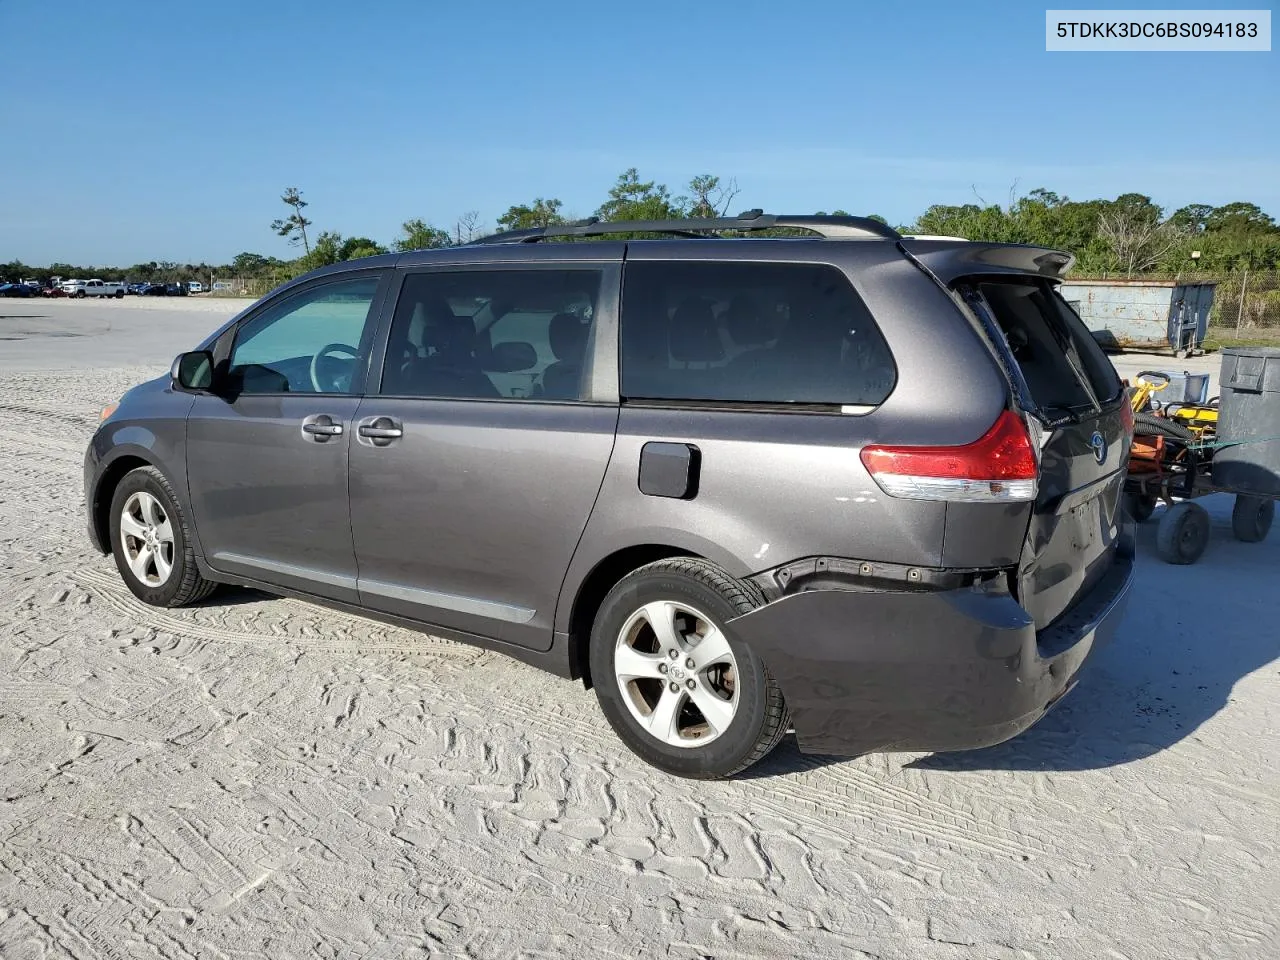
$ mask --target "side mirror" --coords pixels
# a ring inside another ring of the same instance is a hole
[[[210,390],[213,379],[213,357],[209,351],[194,351],[181,354],[175,359],[171,368],[171,379],[175,387],[182,390]]]
[[[483,358],[482,365],[484,372],[507,373],[527,370],[537,365],[537,353],[533,345],[527,342],[508,341],[495,344],[488,356]]]

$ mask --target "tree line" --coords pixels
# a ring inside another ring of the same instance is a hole
[[[1280,225],[1254,203],[1240,201],[1218,206],[1192,203],[1168,212],[1146,195],[1127,193],[1113,199],[1073,200],[1043,187],[1019,196],[1013,189],[1005,205],[985,202],[929,206],[912,224],[898,225],[899,232],[963,237],[971,240],[1027,243],[1069,251],[1077,257],[1073,275],[1140,276],[1194,272],[1214,274],[1280,269]],[[270,223],[272,231],[300,249],[297,256],[285,259],[246,250],[227,263],[215,265],[152,261],[125,267],[87,266],[58,263],[36,268],[16,261],[0,266],[0,274],[9,279],[89,276],[137,281],[203,280],[232,277],[278,283],[320,266],[388,252],[448,247],[467,243],[489,232],[477,211],[467,212],[443,228],[424,216],[404,220],[399,234],[384,244],[362,235],[346,236],[331,228],[309,233],[314,221],[304,213],[309,205],[297,187],[289,187],[280,198],[288,213]],[[740,192],[735,180],[707,173],[693,177],[679,196],[655,180],[642,180],[635,167],[620,174],[604,200],[590,215],[606,221],[677,219],[726,215]],[[564,224],[574,219],[559,198],[539,198],[511,206],[495,220],[497,230],[515,230]]]

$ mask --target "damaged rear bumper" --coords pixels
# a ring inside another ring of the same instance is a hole
[[[1030,616],[1009,593],[991,594],[967,588],[935,591],[820,589],[786,595],[728,623],[727,627],[762,656],[784,691],[801,751],[852,756],[875,751],[946,751],[980,748],[1007,740],[1031,726],[1072,687],[1089,656],[1111,638],[1121,618],[1134,570],[1132,536],[1118,544],[1115,560],[1104,576],[1054,625],[1038,633]]]

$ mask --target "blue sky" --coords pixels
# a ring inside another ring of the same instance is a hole
[[[420,216],[444,227],[470,209],[489,224],[511,204],[554,195],[575,215],[590,215],[620,172],[631,165],[679,193],[691,175],[706,171],[736,178],[742,190],[733,207],[797,213],[842,208],[908,223],[931,202],[1006,201],[1015,180],[1021,192],[1041,185],[1078,199],[1141,191],[1165,206],[1251,200],[1280,218],[1280,53],[1046,53],[1044,4],[1027,3],[728,2],[407,2],[257,1],[207,5],[139,0],[110,4],[32,0],[0,0],[0,101],[8,109],[0,137],[0,260],[125,264],[149,259],[225,262],[242,249],[288,257],[293,249],[269,230],[284,186],[301,187],[316,227],[391,241],[405,218]]]

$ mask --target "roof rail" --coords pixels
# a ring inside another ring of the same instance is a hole
[[[710,233],[726,231],[755,232],[773,229],[805,229],[828,239],[873,239],[900,240],[901,234],[880,221],[864,217],[821,215],[783,215],[765,214],[761,209],[751,209],[735,217],[700,218],[642,221],[601,221],[597,217],[566,224],[503,232],[473,240],[473,244],[529,243],[558,238],[602,236],[623,233],[658,233],[676,236],[701,238]]]

